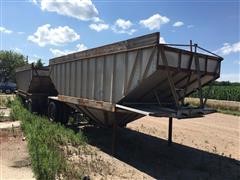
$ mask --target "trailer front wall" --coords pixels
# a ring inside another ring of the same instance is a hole
[[[16,79],[17,85],[17,89],[20,90],[24,92],[28,92],[31,80],[32,80],[32,70],[30,69],[26,70],[24,70],[22,71],[16,72]]]
[[[17,87],[19,91],[26,93],[37,94],[56,95],[57,95],[57,93],[51,80],[49,76],[49,68],[47,67],[40,68],[36,68],[31,65],[26,65],[24,66],[16,69],[16,77]]]

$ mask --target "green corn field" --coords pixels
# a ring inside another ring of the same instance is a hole
[[[209,99],[225,100],[232,101],[240,101],[240,85],[213,85],[209,94]],[[208,86],[207,86],[203,88],[203,96],[205,97],[208,91]],[[190,95],[192,97],[198,97],[198,93],[196,92]]]

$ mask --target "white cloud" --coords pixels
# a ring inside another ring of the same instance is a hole
[[[222,55],[228,55],[232,53],[236,53],[240,52],[240,40],[239,42],[231,44],[227,43],[225,43],[222,45],[224,46],[219,49],[214,52],[216,53],[220,53]]]
[[[133,25],[131,21],[129,20],[127,20],[121,19],[120,18],[116,20],[115,25],[122,29],[126,30],[127,29],[128,29]]]
[[[83,51],[87,49],[87,47],[83,44],[78,44],[76,45],[77,51]]]
[[[173,26],[176,27],[180,27],[184,25],[185,24],[181,21],[178,21],[174,23]]]
[[[127,34],[131,35],[137,31],[136,29],[125,30],[121,29],[117,29],[117,28],[113,26],[112,29],[115,33],[123,34]]]
[[[43,61],[43,58],[35,54],[28,56],[28,63],[34,63],[38,61],[36,60],[42,59]]]
[[[62,51],[58,49],[53,49],[51,48],[49,49],[50,51],[53,55],[55,57],[63,56],[64,55],[72,53],[68,50],[64,50]]]
[[[32,35],[28,36],[28,40],[37,44],[42,47],[43,47],[46,45],[56,45],[56,46],[64,44],[75,41],[79,39],[80,39],[80,35],[77,34],[74,30],[67,26],[61,27],[63,26],[60,26],[56,28],[51,28],[51,26],[50,24],[46,24],[39,27],[38,28],[36,32]]]
[[[22,32],[21,31],[17,32],[19,35],[25,34],[25,32]]]
[[[76,48],[75,50],[62,50],[64,51],[57,49],[53,49],[51,48],[49,49],[51,53],[52,53],[54,57],[57,57],[69,54],[80,51],[83,51],[87,49],[87,47],[83,44],[78,44],[77,43]]]
[[[89,28],[98,32],[100,32],[100,31],[109,29],[109,25],[108,24],[100,23],[98,24],[91,24],[90,23]]]
[[[0,33],[11,34],[13,31],[6,28],[2,26],[0,26]]]
[[[33,4],[37,5],[37,0],[29,0],[29,2],[33,3]]]
[[[18,53],[22,53],[23,52],[22,49],[16,47],[16,48],[13,49],[14,51]]]
[[[168,23],[170,20],[169,18],[165,16],[161,16],[160,14],[156,14],[152,16],[147,19],[140,20],[139,23],[141,25],[150,30],[156,30],[160,29],[160,27],[164,24]]]
[[[116,33],[123,34],[127,34],[132,35],[135,31],[136,33],[136,29],[130,28],[134,25],[133,24],[130,20],[125,20],[120,18],[118,19],[117,19],[112,27],[112,30]]]
[[[59,0],[38,0],[40,6],[43,11],[55,12],[58,14],[75,18],[79,20],[88,21],[88,20],[92,20],[95,22],[99,22],[100,20],[98,17],[98,11],[95,6],[92,2],[91,0],[65,0],[67,1]]]
[[[33,57],[36,59],[41,59],[41,57],[39,55],[33,54],[32,58]]]
[[[28,58],[28,63],[31,64],[36,62],[38,60],[30,57],[28,57]]]
[[[166,44],[166,42],[164,38],[162,37],[160,37],[159,42],[163,44]]]
[[[219,79],[217,80],[220,81],[225,81],[236,82],[240,82],[240,73],[235,73],[237,74],[233,73],[228,73],[230,74],[221,74]]]
[[[193,25],[187,25],[187,28],[193,28],[195,26]]]

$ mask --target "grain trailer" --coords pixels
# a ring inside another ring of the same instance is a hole
[[[170,127],[172,123],[172,118],[180,119],[194,117],[200,117],[213,111],[205,107],[207,99],[207,97],[203,97],[202,88],[220,77],[220,65],[223,58],[195,44],[184,45],[172,44],[159,44],[160,33],[154,33],[143,36],[99,47],[54,58],[49,60],[50,76],[52,81],[59,95],[49,97],[49,105],[48,109],[50,119],[61,119],[62,123],[67,121],[65,114],[69,114],[68,109],[62,107],[68,106],[77,111],[85,114],[96,123],[103,126],[112,126],[114,125],[123,126],[145,115],[161,117],[169,117]],[[200,105],[199,107],[191,107],[184,102],[185,97],[196,91],[198,92]],[[178,47],[188,47],[182,50]]]

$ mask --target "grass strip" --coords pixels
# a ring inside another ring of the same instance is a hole
[[[21,127],[26,137],[28,144],[28,148],[31,159],[31,165],[36,178],[37,179],[45,180],[46,179],[50,180],[57,179],[62,179],[62,177],[68,178],[69,175],[72,179],[76,179],[77,177],[81,179],[79,174],[72,174],[74,173],[71,168],[67,164],[60,147],[71,144],[73,146],[86,145],[86,139],[84,135],[80,133],[76,133],[70,129],[66,128],[60,124],[55,123],[51,123],[46,117],[41,117],[37,115],[31,113],[24,108],[19,100],[17,99],[11,102],[11,117],[16,120],[21,120]]]
[[[240,116],[240,104],[239,102],[231,101],[215,100],[209,99],[207,102],[207,107],[213,108],[217,110],[217,111],[221,113],[233,115],[238,116]],[[198,98],[186,98],[186,102],[194,106],[199,106],[200,103]]]

